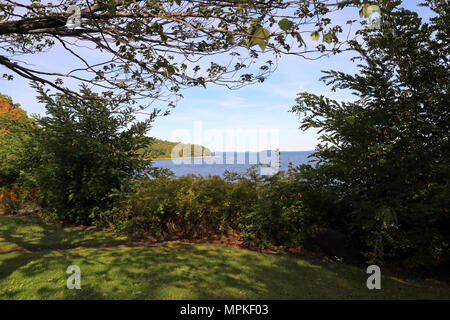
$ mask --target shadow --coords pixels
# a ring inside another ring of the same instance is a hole
[[[55,224],[55,225],[46,223],[39,218],[29,217],[4,216],[0,215],[0,256],[9,253],[15,252],[14,257],[9,259],[0,259],[0,280],[6,278],[15,270],[29,263],[33,258],[33,252],[38,252],[48,250],[61,250],[79,247],[96,247],[103,244],[112,245],[117,245],[125,243],[129,240],[125,237],[121,237],[105,232],[94,232],[79,230],[61,225]]]
[[[114,248],[92,248],[79,246],[97,242],[88,237],[77,239],[75,234],[82,235],[81,231],[66,230],[50,226],[34,230],[37,242],[30,243],[30,235],[21,238],[16,224],[12,223],[6,226],[0,224],[0,241],[11,243],[22,249],[36,249],[45,245],[50,249],[58,248],[73,241],[72,250],[37,250],[30,252],[19,251],[0,254],[0,294],[9,299],[228,299],[412,299],[450,298],[450,289],[406,281],[400,282],[383,273],[381,290],[368,290],[366,286],[367,275],[365,269],[338,263],[327,263],[312,259],[305,260],[292,257],[260,253],[242,249],[234,249],[218,245],[184,243],[176,241],[150,245]],[[70,290],[66,288],[67,275],[66,268],[74,264],[81,267],[81,290]]]

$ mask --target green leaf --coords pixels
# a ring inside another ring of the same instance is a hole
[[[325,42],[329,44],[334,41],[336,37],[334,33],[334,32],[331,31],[329,32],[328,33],[324,35],[323,40]]]
[[[291,29],[294,25],[295,24],[291,21],[285,18],[278,22],[279,27],[284,31],[287,31]]]
[[[379,12],[380,11],[379,6],[375,5],[367,4],[363,6],[363,7],[360,11],[360,17],[363,17],[368,18],[371,14],[375,12]]]
[[[364,8],[362,8],[361,10],[360,8],[359,15],[361,18],[364,17],[365,13],[364,12]]]
[[[251,35],[255,36],[250,39],[246,40],[247,48],[249,48],[255,45],[259,45],[262,51],[264,51],[268,43],[268,39],[270,32],[266,29],[262,27],[260,27],[256,29],[256,31]]]
[[[318,41],[320,37],[320,35],[318,31],[315,31],[311,33],[311,39],[314,41]]]

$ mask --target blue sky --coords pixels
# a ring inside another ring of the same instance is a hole
[[[157,118],[149,135],[168,140],[202,144],[214,151],[256,151],[268,148],[278,148],[283,151],[304,150],[311,150],[316,147],[318,135],[313,129],[305,132],[299,130],[299,121],[294,114],[288,112],[295,103],[296,93],[304,91],[325,95],[338,100],[348,100],[353,98],[350,92],[331,92],[319,79],[322,75],[321,70],[333,69],[353,73],[357,69],[348,59],[355,54],[347,53],[312,61],[293,56],[282,57],[276,71],[263,83],[245,87],[238,90],[230,90],[224,87],[209,85],[205,88],[191,88],[182,92],[184,97],[168,116]],[[34,90],[30,88],[27,81],[16,76],[14,81],[0,80],[0,92],[9,95],[29,113],[45,114],[45,108],[36,101]],[[66,69],[68,62],[57,48],[54,52],[33,57],[33,62],[50,70]],[[357,9],[352,9],[340,14],[339,20],[356,19],[360,18]],[[415,0],[404,1],[404,7],[416,10],[425,15],[424,9],[417,9]],[[6,72],[0,66],[0,73]]]

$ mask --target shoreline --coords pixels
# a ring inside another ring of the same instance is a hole
[[[165,160],[180,160],[191,159],[208,158],[221,158],[218,156],[197,156],[193,157],[188,157],[170,158],[163,158],[151,159],[152,161]]]

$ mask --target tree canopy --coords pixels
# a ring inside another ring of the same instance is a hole
[[[28,117],[25,110],[21,109],[19,103],[14,103],[10,97],[2,94],[0,94],[0,187],[9,184],[13,184],[23,177],[23,169],[26,166],[22,160],[27,151],[24,147],[24,141],[30,139],[26,132],[33,126],[33,119]]]
[[[264,81],[265,77],[276,68],[276,58],[283,54],[291,54],[313,59],[340,51],[348,40],[339,40],[338,35],[344,31],[342,26],[331,23],[330,13],[349,6],[359,6],[362,14],[367,16],[368,1],[356,0],[337,2],[333,0],[311,1],[207,0],[186,1],[178,0],[65,0],[45,3],[40,0],[21,1],[5,0],[0,3],[0,63],[6,70],[2,77],[12,79],[17,75],[81,99],[78,91],[69,88],[68,83],[81,82],[91,85],[103,93],[98,98],[136,103],[143,109],[156,99],[167,101],[173,106],[175,101],[182,96],[179,89],[211,83],[237,88],[245,84]],[[68,70],[50,70],[33,60],[33,55],[48,51],[59,59],[76,59],[74,63],[68,65]],[[304,39],[319,40],[321,34],[322,41],[308,46]],[[257,59],[263,51],[264,59]]]
[[[352,47],[358,52],[359,72],[354,75],[334,70],[326,72],[324,81],[335,89],[350,89],[360,98],[352,102],[338,102],[325,97],[307,93],[300,94],[293,110],[302,117],[302,129],[317,128],[321,131],[320,143],[314,156],[318,158],[321,166],[307,170],[311,185],[329,196],[322,196],[323,202],[334,199],[326,218],[327,222],[358,238],[373,251],[376,258],[415,258],[413,262],[421,265],[442,263],[449,260],[449,176],[449,133],[450,115],[448,105],[449,75],[450,65],[449,56],[450,44],[448,23],[450,15],[449,8],[445,1],[429,0],[425,4],[435,13],[429,22],[424,22],[416,13],[393,6],[385,17],[384,26],[380,31],[364,31],[365,46],[353,42]]]

